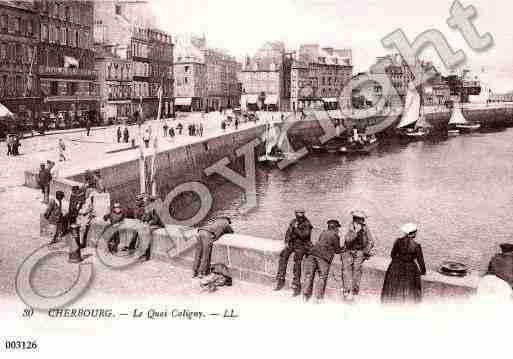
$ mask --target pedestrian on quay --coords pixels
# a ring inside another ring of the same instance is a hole
[[[145,145],[145,148],[149,148],[150,138],[150,132],[149,128],[146,128],[143,135],[143,141]]]
[[[290,255],[294,252],[293,282],[292,284],[293,290],[293,295],[296,296],[301,293],[301,267],[303,258],[305,257],[312,246],[311,238],[311,234],[313,227],[311,223],[305,215],[305,210],[301,209],[296,209],[295,214],[296,218],[291,221],[285,235],[285,247],[280,253],[277,276],[276,275],[277,284],[275,288],[276,291],[281,290],[284,286],[287,267]]]
[[[86,186],[82,187],[77,185],[73,185],[71,189],[71,193],[70,195],[68,212],[67,217],[67,225],[75,224],[77,220],[79,214],[85,202],[86,198]]]
[[[118,126],[117,131],[117,143],[120,143],[121,142],[122,134],[121,126]]]
[[[179,122],[177,126],[178,134],[181,135],[182,135],[183,125],[181,122],[180,123]]]
[[[91,126],[91,122],[89,118],[87,118],[86,123],[86,136],[90,137]]]
[[[140,220],[147,227],[140,233],[146,238],[141,238],[141,241],[145,239],[148,244],[144,254],[143,254],[137,259],[148,261],[151,259],[151,252],[154,233],[157,230],[164,227],[163,223],[155,208],[150,208],[150,204],[157,199],[144,194],[139,194],[136,198],[136,207],[129,210],[127,216],[129,218]],[[137,236],[133,236],[128,246],[123,249],[126,250],[131,254],[133,254],[137,248],[137,244],[139,240],[138,234]]]
[[[60,191],[56,191],[56,199],[51,199],[44,214],[45,219],[47,219],[50,225],[51,235],[52,238],[49,244],[50,245],[57,243],[61,240],[64,233],[64,218],[62,208],[62,201],[64,198],[64,192]]]
[[[419,303],[422,299],[421,276],[426,274],[426,270],[421,245],[415,241],[417,233],[417,225],[409,223],[402,226],[401,230],[404,234],[404,236],[396,240],[391,251],[391,256],[392,260],[386,272],[381,295],[381,299],[382,303],[395,303],[399,304],[410,303]]]
[[[234,232],[231,226],[231,219],[228,217],[219,217],[209,225],[199,228],[197,234],[197,241],[193,266],[193,278],[197,277],[201,278],[209,274],[211,265],[211,255],[214,242],[218,240],[224,234],[234,233]]]
[[[14,156],[18,156],[19,154],[19,147],[21,146],[20,139],[20,135],[17,134],[13,136],[12,151],[12,153]]]
[[[7,149],[7,156],[13,156],[13,140],[12,135],[8,134],[7,135],[6,141]]]
[[[239,126],[239,122],[238,118],[235,118],[234,127],[235,125],[235,130],[237,130]]]
[[[223,132],[225,131],[227,126],[225,121],[223,119],[221,122],[221,128]]]
[[[120,225],[124,221],[125,217],[125,213],[120,203],[115,203],[112,208],[110,213],[106,214],[103,219],[106,221],[110,222],[110,226],[108,228],[116,227]],[[114,254],[118,253],[118,249],[120,242],[120,232],[114,230],[112,234],[108,240],[107,246],[110,253]]]
[[[63,139],[61,137],[58,142],[59,158],[59,162],[66,161],[67,157],[66,152],[66,146]]]
[[[171,125],[169,128],[169,135],[172,140],[175,136],[175,132],[173,127]]]
[[[45,168],[45,163],[41,163],[39,172],[38,177],[38,182],[40,188],[41,188],[43,199],[42,197],[42,202],[46,204],[50,203],[49,202],[50,184],[52,178],[51,176],[50,169],[46,167]]]
[[[199,133],[200,137],[203,137],[203,133],[204,129],[203,124],[204,123],[200,122]]]
[[[362,263],[374,255],[374,239],[370,230],[366,222],[366,215],[361,211],[352,211],[352,220],[346,233],[344,239],[344,249],[341,255],[342,268],[343,295],[346,300],[350,300],[359,294],[360,285],[362,274]]]
[[[167,137],[168,135],[168,131],[169,125],[168,127],[167,121],[164,120],[163,129],[163,133],[164,137]]]
[[[341,226],[338,220],[331,219],[327,222],[328,228],[321,233],[317,243],[310,249],[309,254],[305,260],[305,286],[303,294],[306,302],[311,298],[315,279],[317,273],[316,288],[316,299],[320,301],[324,298],[326,286],[330,270],[331,263],[335,254],[341,253],[343,249],[340,244],[339,230]]]
[[[130,137],[128,128],[129,127],[125,126],[123,132],[123,138],[125,143],[129,143],[129,137]]]

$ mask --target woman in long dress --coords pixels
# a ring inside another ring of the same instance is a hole
[[[406,224],[401,227],[404,236],[395,241],[391,254],[392,260],[386,272],[381,297],[382,303],[419,303],[422,299],[421,276],[426,274],[426,270],[421,245],[416,242],[415,239],[417,232],[417,226],[414,224]]]

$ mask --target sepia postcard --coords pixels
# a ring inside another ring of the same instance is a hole
[[[506,353],[513,315],[513,49],[512,4],[505,0],[241,0],[109,0],[32,1],[0,0],[0,350],[2,356],[76,358],[117,356],[304,357],[342,356],[377,357],[483,357]]]

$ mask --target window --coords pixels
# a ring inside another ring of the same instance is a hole
[[[62,45],[66,45],[67,29],[64,27],[62,27],[61,30],[60,42]]]
[[[7,48],[6,44],[2,43],[0,43],[0,59],[4,60],[5,59],[7,58]]]
[[[58,95],[58,83],[57,81],[54,81],[50,82],[50,95],[54,96],[57,95]]]
[[[13,25],[13,29],[15,33],[19,33],[20,31],[20,20],[21,22],[20,18],[14,18]]]
[[[41,41],[46,42],[48,41],[48,28],[46,24],[41,24]]]
[[[67,94],[71,96],[76,94],[78,89],[78,83],[74,82],[68,82],[67,85]]]
[[[67,6],[65,9],[65,17],[66,21],[71,21],[70,16],[70,8]]]
[[[8,25],[8,19],[7,15],[4,15],[0,16],[0,30],[3,31],[7,31]]]
[[[33,34],[33,24],[32,20],[28,20],[27,23],[27,34],[28,36],[32,36]]]
[[[121,10],[121,5],[117,4],[115,6],[115,14],[118,15],[122,15],[121,11],[122,9]]]
[[[75,45],[76,47],[80,47],[79,38],[79,33],[76,29],[75,32]]]

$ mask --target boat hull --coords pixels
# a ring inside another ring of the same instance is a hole
[[[339,153],[346,155],[367,155],[369,154],[378,147],[378,142],[374,142],[365,146],[362,148],[352,148],[344,146],[339,149]]]

